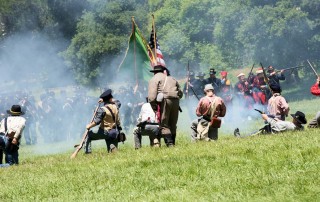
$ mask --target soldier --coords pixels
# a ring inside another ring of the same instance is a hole
[[[219,95],[221,89],[222,83],[220,79],[218,78],[216,78],[216,72],[214,68],[211,68],[209,74],[209,78],[207,79],[206,80],[205,84],[212,84],[212,85],[215,89],[215,93]]]
[[[154,75],[149,82],[148,89],[148,100],[154,110],[157,111],[157,116],[160,117],[160,130],[161,134],[164,138],[165,142],[168,147],[175,145],[176,133],[176,125],[178,120],[179,108],[179,100],[182,98],[183,94],[178,83],[175,78],[172,77],[166,68],[160,65],[156,65],[152,71]]]
[[[22,99],[23,100],[20,100],[19,104],[26,115],[25,117],[27,121],[26,124],[26,129],[24,130],[24,134],[25,140],[27,145],[30,145],[37,144],[36,122],[36,115],[37,110],[34,104],[33,104],[35,101],[33,97],[28,97],[28,95],[24,95]]]
[[[205,74],[203,72],[199,72],[196,77],[198,77],[198,79],[195,79],[194,83],[193,81],[193,88],[198,98],[199,98],[203,97],[204,93],[203,95],[203,90],[206,83],[206,80],[204,78]]]
[[[253,107],[254,101],[252,97],[252,93],[251,88],[252,88],[249,84],[245,77],[245,74],[243,73],[241,73],[237,75],[237,77],[239,81],[235,84],[235,88],[234,89],[237,96],[237,97],[241,103],[245,103],[244,104],[247,109],[252,109]]]
[[[185,99],[190,99],[188,98],[194,97],[194,94],[191,88],[194,88],[194,84],[196,79],[195,80],[195,75],[193,71],[190,71],[188,76],[190,77],[186,79],[188,79],[188,80],[185,84],[183,90],[183,91],[185,95]],[[188,88],[188,93],[187,90],[187,85],[189,85]]]
[[[280,71],[280,75],[277,73],[273,67],[274,66],[269,66],[267,72],[268,70],[269,75],[269,77],[268,75],[270,85],[275,83],[276,84],[280,86],[280,80],[285,80],[284,70],[282,70]]]
[[[200,99],[196,111],[196,115],[202,118],[194,120],[191,127],[192,131],[192,140],[200,140],[202,139],[206,141],[217,140],[218,140],[218,127],[213,127],[212,122],[213,118],[222,117],[224,117],[226,113],[226,107],[222,99],[214,94],[214,87],[210,84],[206,84],[204,91],[206,96]]]
[[[116,151],[118,144],[117,137],[122,129],[119,114],[119,110],[113,99],[112,93],[111,89],[107,89],[104,93],[100,95],[100,99],[99,102],[103,102],[103,106],[98,109],[96,115],[91,123],[87,124],[86,129],[89,130],[85,143],[85,153],[87,154],[91,153],[91,140],[97,140],[104,139],[106,143],[108,152],[112,152]],[[96,130],[90,130],[90,129],[100,124],[99,128]]]
[[[267,84],[266,84],[262,68],[256,71],[256,75],[254,79],[252,84],[253,88],[253,97],[255,101],[257,104],[266,105],[267,103],[267,92],[268,94]]]
[[[10,116],[6,118],[3,119],[0,124],[0,157],[1,163],[0,167],[6,167],[15,164],[19,164],[18,153],[20,141],[26,123],[26,119],[20,116],[24,114],[21,109],[21,105],[13,105],[10,110],[7,110],[7,112]],[[6,164],[2,164],[2,160],[3,150],[5,153],[5,158]]]
[[[275,119],[268,116],[267,114],[263,113],[261,115],[262,119],[265,121],[269,124],[271,129],[270,133],[277,133],[281,132],[298,130],[302,130],[304,129],[303,124],[306,124],[307,122],[305,115],[303,112],[298,111],[294,114],[291,114],[292,118],[292,122],[279,120],[280,119]],[[241,137],[240,132],[238,128],[236,128],[234,132],[234,135],[237,137]],[[246,135],[249,136],[256,135],[261,133],[262,131],[262,129],[260,129],[260,130],[250,134],[251,135]]]
[[[268,109],[269,115],[271,115],[276,118],[283,121],[285,120],[285,117],[287,117],[289,113],[289,106],[284,97],[282,96],[281,95],[281,88],[278,84],[274,83],[273,82],[270,86],[270,87],[272,91],[273,95],[268,101]]]
[[[160,147],[160,143],[158,135],[159,135],[159,125],[157,117],[150,104],[150,103],[147,102],[142,105],[141,110],[139,116],[137,120],[137,128],[136,126],[133,132],[134,134],[135,149],[137,149],[141,148],[142,136],[149,136],[150,142],[150,146],[153,147]]]
[[[311,128],[320,128],[320,111],[318,111],[315,117],[309,122],[308,127]],[[314,95],[316,96],[320,96],[320,76],[318,76],[316,83],[310,88],[310,92]]]
[[[232,93],[233,89],[232,88],[231,82],[227,77],[228,73],[227,71],[223,71],[219,74],[221,74],[221,93],[221,97],[224,101],[227,106],[231,105],[232,103]]]

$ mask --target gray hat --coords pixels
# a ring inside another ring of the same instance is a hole
[[[209,90],[214,90],[214,86],[213,88],[212,84],[206,84],[204,90],[204,91]]]
[[[197,75],[197,77],[204,77],[206,75],[202,72],[199,72]]]

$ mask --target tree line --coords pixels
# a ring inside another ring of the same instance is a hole
[[[318,0],[185,0],[181,1],[173,0],[115,0],[111,1],[99,0],[0,0],[0,42],[14,34],[28,32],[45,34],[54,42],[61,39],[66,41],[57,54],[64,58],[67,68],[71,70],[79,83],[90,85],[97,79],[104,76],[111,63],[117,65],[125,52],[131,28],[131,19],[132,15],[148,41],[151,30],[151,13],[155,16],[157,36],[167,65],[174,72],[180,71],[189,60],[191,65],[199,70],[207,70],[209,66],[222,70],[251,66],[255,62],[260,62],[278,67],[288,67],[297,65],[308,59],[319,63],[320,43],[320,5]],[[115,62],[116,57],[119,61]]]

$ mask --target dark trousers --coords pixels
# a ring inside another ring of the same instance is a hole
[[[114,145],[114,147],[118,147],[118,140],[113,138],[110,138],[107,131],[104,131],[104,130],[100,128],[97,130],[97,128],[93,128],[95,129],[89,131],[88,134],[85,147],[86,153],[90,153],[91,151],[91,141],[96,140],[100,140],[104,139],[106,143],[107,147],[107,151],[110,152],[113,147],[112,145]]]

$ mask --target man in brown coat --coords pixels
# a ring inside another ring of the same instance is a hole
[[[160,126],[161,134],[164,138],[165,143],[168,147],[175,145],[176,131],[176,125],[178,120],[179,108],[179,101],[183,94],[178,83],[169,73],[168,69],[160,65],[156,66],[150,71],[154,73],[154,75],[149,82],[148,91],[148,100],[152,108],[156,111],[157,115],[161,119],[159,120]]]

